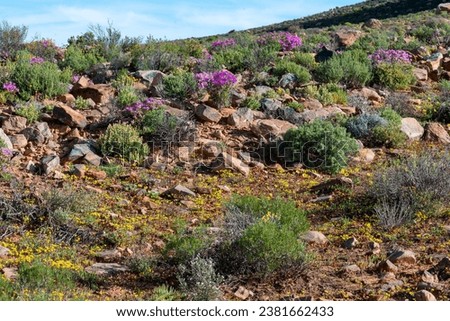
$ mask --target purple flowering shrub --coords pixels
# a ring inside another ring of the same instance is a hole
[[[381,49],[377,50],[371,55],[369,57],[372,61],[374,64],[387,63],[404,63],[409,64],[411,63],[412,55],[407,52],[403,50],[394,50],[392,49],[388,50]]]
[[[413,66],[411,65],[412,55],[403,50],[387,50],[379,49],[369,56],[374,65],[374,74],[375,82],[393,90],[402,90],[408,88],[416,82],[416,79],[413,73]]]
[[[228,38],[224,39],[220,39],[215,41],[211,43],[211,49],[214,50],[219,50],[225,48],[234,46],[237,44],[235,39],[231,38]]]
[[[5,103],[9,101],[12,102],[16,99],[15,94],[19,92],[17,85],[13,82],[10,81],[3,84],[0,91],[0,103],[4,104]]]
[[[262,35],[258,38],[257,42],[261,45],[277,45],[278,49],[282,51],[291,51],[302,46],[302,39],[298,35],[287,32],[273,32]]]
[[[214,102],[219,108],[225,106],[229,104],[230,98],[230,92],[233,85],[237,83],[237,79],[235,75],[229,71],[224,69],[219,71],[209,72],[202,72],[195,75],[197,82],[198,88],[205,91],[209,93]]]
[[[125,110],[129,112],[135,116],[141,116],[146,112],[148,111],[157,109],[161,107],[166,104],[166,101],[162,99],[158,98],[149,97],[143,101],[140,101],[126,107]]]

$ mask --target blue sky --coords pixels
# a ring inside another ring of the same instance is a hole
[[[90,24],[99,24],[105,26],[110,22],[126,36],[146,36],[151,35],[156,38],[177,39],[218,34],[227,32],[232,29],[239,30],[280,22],[324,11],[332,8],[362,2],[357,0],[270,0],[236,0],[202,1],[197,0],[185,1],[176,0],[156,1],[134,0],[73,0],[69,1],[53,0],[36,1],[32,0],[0,0],[0,20],[5,20],[14,25],[24,25],[29,27],[29,40],[34,37],[54,39],[59,45],[65,44],[69,37],[79,35],[87,31]]]

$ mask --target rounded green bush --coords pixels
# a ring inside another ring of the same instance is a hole
[[[393,90],[402,90],[407,89],[417,81],[413,73],[413,66],[408,64],[400,63],[381,63],[376,66],[374,72],[374,79],[375,83],[376,83]]]
[[[303,84],[308,82],[311,80],[311,76],[309,72],[306,68],[291,61],[287,60],[279,60],[276,64],[273,73],[278,76],[282,76],[285,74],[290,73],[295,75],[296,79],[299,84]]]
[[[149,149],[147,145],[143,143],[143,141],[139,134],[138,130],[133,127],[133,126],[125,124],[114,124],[109,126],[104,134],[100,137],[99,142],[103,154],[109,156],[118,156],[129,161],[135,162],[139,162],[149,153]]]
[[[344,128],[340,126],[336,126],[329,121],[319,120],[315,120],[314,122],[301,126],[296,129],[291,129],[285,134],[284,139],[286,151],[291,155],[288,155],[288,161],[299,161],[311,168],[318,168],[330,173],[334,173],[338,172],[347,165],[348,157],[357,152],[358,148],[356,142]]]

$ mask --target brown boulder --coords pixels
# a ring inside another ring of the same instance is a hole
[[[85,99],[91,99],[97,104],[105,104],[109,102],[114,96],[114,88],[108,85],[102,84],[98,84],[94,85],[92,84],[85,87],[84,86],[76,85],[72,88],[72,94],[76,97],[80,96]]]
[[[358,38],[362,35],[362,32],[357,30],[343,30],[336,32],[336,39],[339,45],[339,46],[346,47],[350,46],[355,43]]]
[[[74,127],[82,128],[86,127],[87,123],[87,121],[86,117],[77,111],[73,109],[68,106],[61,104],[62,105],[58,105],[54,106],[53,111],[53,118],[58,120],[63,123],[69,126]]]
[[[425,127],[425,137],[424,135],[425,140],[432,141],[436,141],[443,144],[450,144],[450,136],[443,126],[439,123],[428,123]]]

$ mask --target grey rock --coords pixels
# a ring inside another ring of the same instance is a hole
[[[424,129],[420,124],[415,118],[403,118],[402,120],[401,127],[401,131],[405,133],[411,141],[412,140],[419,140],[424,134]]]
[[[416,258],[414,252],[407,250],[398,250],[394,252],[387,258],[393,263],[399,265],[411,265],[416,263]]]
[[[101,276],[108,276],[129,271],[129,267],[116,263],[96,263],[91,266],[85,268],[85,271],[89,273]]]
[[[68,161],[74,162],[83,160],[87,163],[95,166],[99,166],[101,163],[101,157],[99,156],[95,153],[95,149],[91,144],[87,143],[83,143],[81,144],[75,144],[72,149],[67,158]]]
[[[316,231],[307,231],[307,232],[300,236],[300,238],[308,243],[310,243],[322,245],[328,243],[328,240],[324,234],[320,232]]]
[[[201,104],[196,107],[194,112],[197,117],[202,120],[206,122],[210,122],[217,123],[221,120],[222,116],[220,112],[213,108],[203,104]]]
[[[7,248],[0,245],[0,258],[4,258],[8,256],[10,254],[10,250]]]
[[[53,134],[52,134],[48,124],[47,122],[40,122],[36,124],[35,127],[40,133],[47,141],[53,139]]]
[[[360,273],[361,271],[360,267],[358,265],[354,264],[350,265],[348,265],[343,267],[343,271],[346,273],[351,274],[356,273]]]
[[[185,197],[195,197],[196,195],[193,191],[186,187],[182,185],[178,185],[174,187],[167,190],[162,193],[161,192],[161,197],[181,199]]]
[[[13,145],[14,148],[18,148],[19,149],[24,147],[27,145],[28,141],[25,136],[26,135],[21,134],[17,134],[11,137],[11,141]]]
[[[41,167],[43,171],[44,174],[48,175],[54,172],[60,165],[60,158],[56,155],[50,155],[43,157],[41,160]]]
[[[276,117],[277,115],[277,111],[282,108],[283,108],[282,102],[278,100],[270,98],[265,98],[261,100],[261,109],[265,114],[270,116],[272,117]]]
[[[237,128],[238,129],[248,128],[253,121],[254,119],[253,111],[248,108],[239,108],[237,111],[230,115],[227,119],[228,124],[233,126]]]
[[[345,114],[340,108],[336,107],[325,107],[327,108],[323,108],[315,110],[306,110],[300,113],[299,117],[304,121],[302,122],[311,122],[317,119],[325,119],[338,115],[345,115]]]
[[[250,170],[249,166],[237,158],[227,153],[223,152],[211,163],[211,165],[210,166],[212,170],[217,171],[225,169],[231,169],[236,170],[243,174],[243,175],[248,176],[250,172]]]
[[[27,119],[23,117],[19,116],[11,116],[3,122],[2,129],[6,131],[4,132],[11,133],[15,133],[19,132],[25,128],[27,127]]]
[[[426,290],[420,290],[415,293],[415,299],[418,301],[436,301],[436,297],[430,292]]]
[[[3,129],[0,128],[0,140],[2,140],[5,144],[8,149],[13,149],[13,147],[12,143],[10,139],[3,130]]]
[[[38,129],[32,127],[28,127],[21,131],[21,134],[25,136],[25,138],[29,141],[34,142],[39,145],[43,144],[45,142],[45,138],[40,132]]]
[[[96,258],[101,259],[107,261],[111,261],[122,257],[122,255],[120,251],[116,249],[111,249],[113,250],[106,250],[96,253],[95,256]]]
[[[292,87],[296,84],[297,80],[297,78],[294,74],[290,73],[287,73],[282,76],[279,82],[280,87],[285,88]]]
[[[380,272],[392,272],[394,273],[398,271],[398,267],[388,259],[388,260],[381,261],[378,265],[378,267],[377,267]]]

